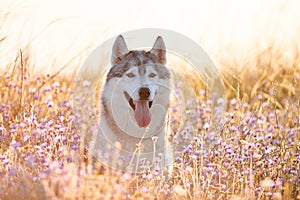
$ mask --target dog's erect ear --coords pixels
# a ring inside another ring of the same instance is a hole
[[[120,57],[123,55],[124,55],[128,53],[128,49],[126,45],[125,41],[122,35],[119,35],[116,40],[114,44],[112,49],[111,64],[115,64],[120,61]]]
[[[157,56],[159,60],[159,61],[161,64],[165,64],[166,62],[166,49],[165,45],[161,36],[158,36],[155,42],[153,47],[150,51],[150,53],[151,53]]]

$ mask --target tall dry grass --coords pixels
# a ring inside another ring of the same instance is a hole
[[[299,96],[300,72],[299,48],[294,48],[293,54],[287,59],[280,48],[274,48],[271,43],[269,48],[259,51],[255,57],[244,62],[228,63],[220,60],[220,69],[225,86],[228,105],[225,116],[225,122],[219,141],[208,155],[203,155],[199,152],[201,135],[205,134],[205,125],[210,115],[211,105],[205,97],[205,93],[200,93],[196,116],[199,117],[199,128],[196,134],[189,132],[189,126],[182,127],[181,133],[185,141],[181,151],[176,152],[176,159],[172,176],[168,177],[154,171],[148,171],[137,175],[105,169],[98,163],[88,164],[82,160],[80,149],[80,136],[73,126],[72,97],[75,76],[62,77],[58,74],[48,75],[32,76],[28,68],[35,65],[31,62],[29,49],[16,52],[16,59],[8,66],[0,66],[9,69],[0,74],[0,103],[0,199],[300,199],[300,100]],[[178,117],[174,111],[174,118]]]

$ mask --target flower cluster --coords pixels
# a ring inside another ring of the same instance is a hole
[[[300,135],[299,104],[297,98],[287,98],[278,103],[267,98],[263,94],[259,94],[247,102],[236,98],[230,99],[224,116],[220,122],[222,127],[219,131],[213,128],[214,104],[208,97],[207,91],[201,90],[186,100],[186,92],[183,83],[177,82],[175,93],[169,112],[170,138],[174,145],[175,162],[172,174],[167,174],[159,166],[162,155],[155,158],[156,168],[152,169],[142,160],[140,161],[142,173],[136,175],[105,168],[101,163],[84,160],[84,153],[81,142],[82,137],[74,126],[73,122],[82,123],[80,116],[74,116],[72,103],[73,93],[72,87],[74,83],[48,76],[31,78],[25,77],[21,86],[18,76],[9,74],[0,77],[1,90],[0,125],[0,198],[7,199],[19,199],[24,197],[44,199],[48,197],[54,197],[64,199],[92,198],[129,199],[135,198],[154,199],[224,199],[235,198],[272,199],[295,198],[299,197],[300,179]],[[157,142],[157,137],[152,137],[153,143]],[[90,85],[85,83],[85,88]]]

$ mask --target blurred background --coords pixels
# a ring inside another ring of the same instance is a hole
[[[21,51],[25,54],[30,55],[28,63],[32,63],[32,72],[53,73],[63,66],[69,65],[63,72],[74,72],[92,50],[103,41],[111,37],[126,31],[142,28],[160,28],[169,29],[183,34],[199,43],[216,63],[230,65],[236,62],[247,62],[260,51],[270,48],[280,48],[287,60],[299,46],[300,26],[300,1],[294,0],[267,0],[263,1],[255,0],[248,1],[234,0],[223,1],[219,0],[203,1],[196,0],[186,1],[161,1],[157,0],[149,1],[134,0],[122,1],[113,0],[107,1],[95,1],[89,0],[85,1],[33,0],[0,0],[0,70],[6,69]]]

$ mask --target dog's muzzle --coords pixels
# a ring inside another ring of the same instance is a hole
[[[135,103],[134,101],[129,94],[125,91],[124,90],[124,94],[129,103],[129,104],[133,110],[134,112],[135,110]],[[140,100],[143,101],[148,101],[149,107],[150,108],[152,107],[153,101],[149,101],[148,98],[150,95],[150,90],[148,89],[149,90],[149,94],[146,99],[140,95]],[[141,89],[140,91],[139,89],[139,95],[140,93]],[[147,94],[143,94],[141,95],[145,95]],[[141,94],[143,92],[142,90]]]

